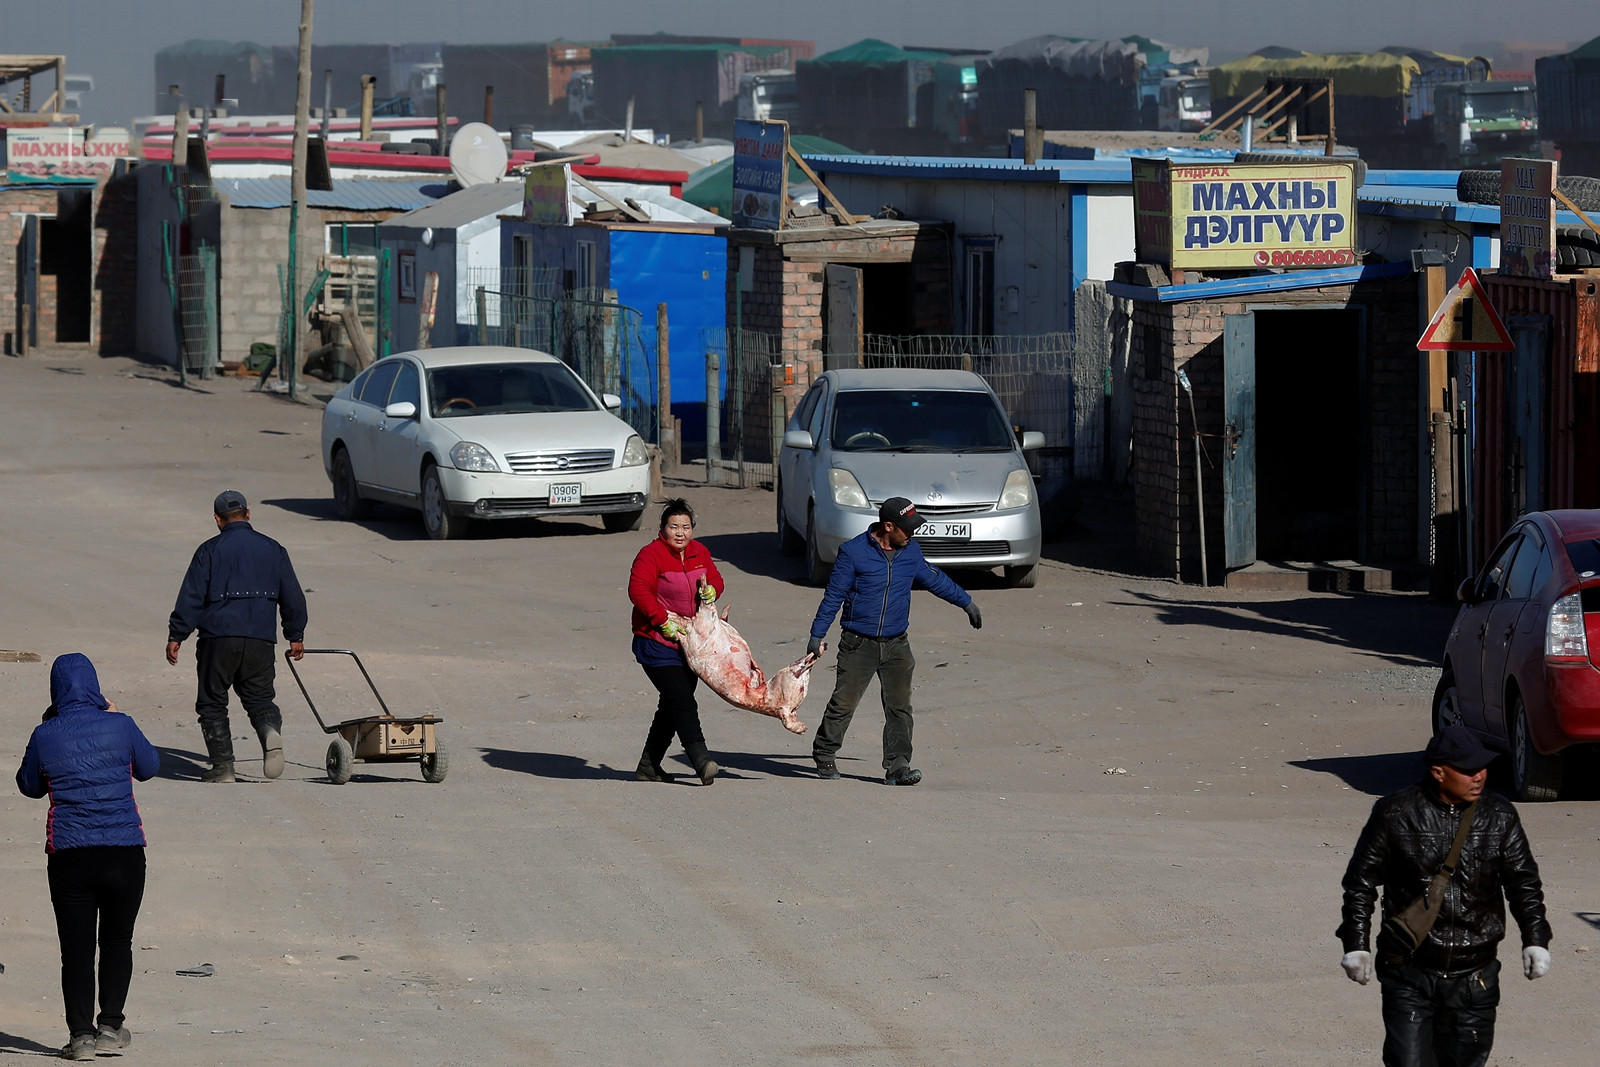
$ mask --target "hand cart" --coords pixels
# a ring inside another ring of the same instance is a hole
[[[332,649],[303,649],[304,655],[326,655],[347,656],[353,659],[384,713],[329,724],[324,722],[302,680],[289,650],[285,650],[285,659],[318,724],[326,734],[336,734],[327,751],[326,768],[331,784],[345,784],[351,779],[354,761],[379,762],[420,761],[422,778],[431,784],[443,781],[449,768],[445,744],[437,738],[436,726],[443,718],[430,714],[421,717],[399,718],[390,712],[355,651]]]

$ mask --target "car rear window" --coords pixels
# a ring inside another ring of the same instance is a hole
[[[491,414],[536,413],[597,410],[593,399],[570,369],[561,363],[493,363],[432,368],[428,372],[429,411],[433,417],[444,418]]]
[[[1010,451],[1016,447],[1015,435],[991,394],[973,391],[909,390],[841,390],[835,404],[831,442],[835,451],[903,451],[907,452]]]
[[[1567,543],[1565,547],[1570,561],[1580,580],[1587,581],[1600,576],[1600,539],[1584,539]]]

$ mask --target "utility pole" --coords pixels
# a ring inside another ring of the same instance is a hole
[[[296,398],[300,342],[299,285],[297,254],[300,239],[301,217],[307,198],[307,166],[311,80],[311,46],[314,0],[301,0],[301,18],[299,26],[297,90],[292,156],[290,227],[287,272],[287,292],[290,327],[288,331],[287,378],[290,399]]]

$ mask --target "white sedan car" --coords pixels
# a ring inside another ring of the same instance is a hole
[[[331,398],[322,418],[322,455],[340,517],[359,518],[378,500],[420,509],[427,534],[436,540],[457,537],[469,519],[600,515],[607,531],[637,530],[647,501],[650,467],[642,438],[614,414],[622,401],[611,393],[599,398],[564,362],[538,351],[501,347],[464,347],[415,351],[389,356],[366,369]]]

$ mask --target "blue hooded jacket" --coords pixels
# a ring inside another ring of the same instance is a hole
[[[147,781],[159,771],[160,755],[128,715],[108,711],[92,662],[79,652],[59,656],[51,667],[51,704],[42,723],[34,729],[15,779],[22,795],[37,799],[49,794],[51,801],[46,834],[46,853],[91,846],[144,846],[146,841],[132,789],[132,780]]]

